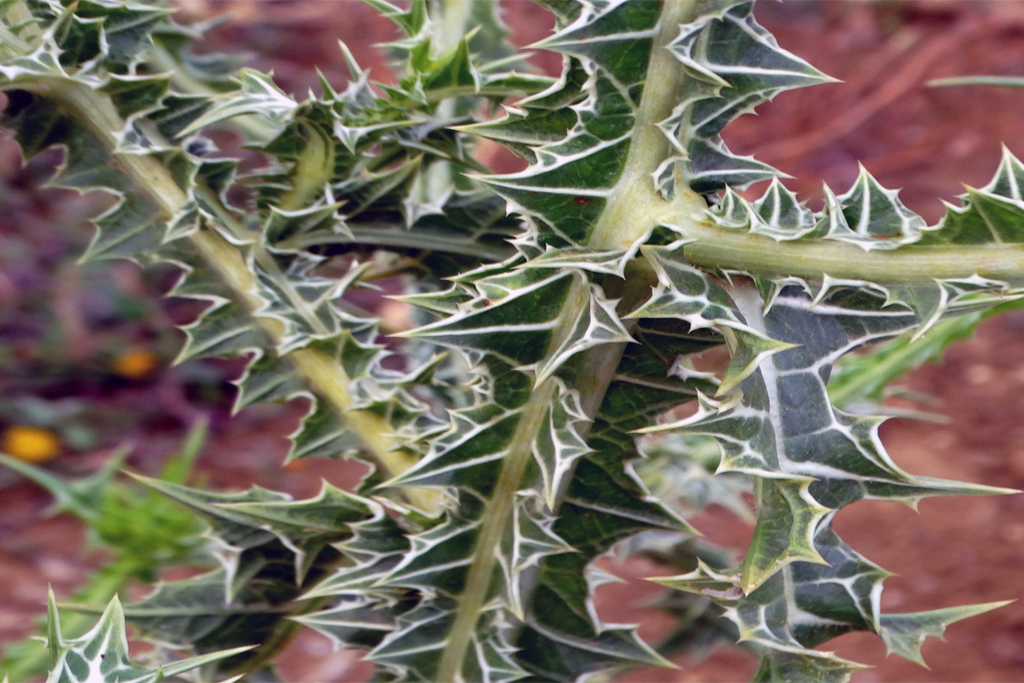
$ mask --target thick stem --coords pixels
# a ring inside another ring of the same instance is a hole
[[[666,47],[678,34],[679,26],[693,18],[694,0],[675,0],[666,3],[655,39],[645,81],[655,87],[645,87],[636,116],[635,133],[631,142],[623,172],[609,196],[607,206],[587,245],[595,251],[628,248],[651,228],[662,222],[687,225],[702,217],[707,205],[704,200],[683,183],[677,183],[677,195],[670,201],[666,201],[657,190],[652,175],[663,161],[673,153],[671,142],[657,124],[669,117],[678,102],[678,95],[687,76],[677,59]]]
[[[473,560],[467,572],[467,582],[439,669],[438,681],[456,681],[471,638],[484,605],[497,557],[495,552],[511,519],[517,493],[521,488],[523,476],[533,456],[533,444],[552,406],[557,389],[554,378],[539,383],[522,411],[494,491],[481,517],[483,521]],[[576,380],[576,389],[580,393],[582,407],[589,420],[578,427],[579,435],[585,439],[626,349],[626,343],[603,344],[580,354],[579,365],[586,370]],[[590,286],[585,277],[580,276],[575,281],[568,295],[556,328],[553,332],[550,349],[556,348],[572,331],[580,311],[589,306]],[[617,281],[614,294],[621,296],[619,308],[622,312],[632,308],[649,295],[651,283],[643,271],[625,281]],[[566,484],[571,478],[571,471],[564,479]],[[557,498],[565,497],[562,489]]]
[[[820,278],[825,274],[838,279],[863,280],[878,283],[928,283],[938,279],[966,278],[976,274],[984,277],[1011,282],[1024,282],[1024,246],[1007,244],[929,246],[908,245],[896,250],[865,250],[856,246],[836,241],[792,241],[780,242],[767,237],[715,226],[707,220],[687,225],[683,232],[694,241],[683,247],[687,261],[702,268],[741,271],[756,275],[784,275],[808,278]]]

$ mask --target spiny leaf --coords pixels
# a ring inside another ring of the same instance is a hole
[[[189,333],[183,355],[247,356],[237,404],[312,396],[304,380],[318,387],[291,456],[348,454],[364,443],[396,470],[376,493],[393,496],[399,487],[440,487],[448,498],[434,516],[327,488],[307,502],[258,488],[243,494],[212,494],[153,484],[210,518],[223,569],[166,586],[135,608],[135,618],[164,640],[219,649],[251,632],[263,647],[216,665],[222,670],[258,667],[292,631],[294,616],[342,644],[369,648],[382,676],[410,680],[573,680],[634,663],[666,663],[625,626],[600,622],[590,602],[601,577],[590,563],[622,540],[655,529],[687,539],[696,532],[648,491],[633,470],[637,432],[713,435],[722,447],[719,470],[752,481],[757,520],[751,548],[735,567],[709,561],[667,583],[709,598],[739,637],[764,651],[759,680],[846,680],[856,666],[813,648],[851,629],[887,633],[891,648],[917,658],[919,641],[962,612],[885,617],[878,607],[885,572],[846,546],[831,529],[835,512],[864,498],[916,503],[923,496],[1004,491],[910,475],[896,467],[878,441],[880,419],[847,415],[829,403],[826,387],[832,364],[847,351],[900,334],[922,335],[933,323],[1016,297],[1014,286],[988,264],[938,277],[879,270],[863,276],[845,250],[854,244],[869,263],[896,262],[920,246],[960,249],[1018,242],[1023,166],[1007,154],[995,180],[932,229],[864,171],[845,195],[826,190],[826,209],[810,212],[759,162],[731,154],[719,136],[725,124],[784,90],[829,79],[778,46],[742,2],[544,1],[556,14],[556,34],[538,45],[564,54],[564,74],[557,82],[520,74],[493,6],[480,2],[444,17],[420,0],[403,9],[372,0],[405,34],[389,47],[405,58],[393,84],[373,84],[345,50],[353,80],[341,93],[322,80],[323,95],[299,104],[278,90],[269,76],[246,70],[229,79],[230,62],[181,52],[197,30],[175,28],[162,8],[103,0],[31,1],[31,27],[14,29],[0,69],[3,88],[25,87],[38,97],[12,119],[27,154],[65,142],[72,151],[57,183],[114,192],[91,254],[177,262],[189,272],[174,292],[211,302]],[[407,298],[438,318],[385,347],[374,320],[342,298],[383,273],[412,284]],[[235,127],[273,161],[246,179],[196,133],[209,124]],[[466,133],[497,139],[531,163],[522,173],[484,177]],[[689,357],[724,343],[733,358],[722,379],[695,371]],[[523,97],[498,122],[460,126],[507,97]],[[77,100],[93,102],[112,128],[82,126]],[[696,399],[696,415],[652,429],[658,417]],[[749,202],[729,188],[771,178],[765,196]],[[256,190],[251,210],[227,200],[240,184]],[[700,260],[708,239],[740,247]],[[347,256],[341,278],[324,273],[332,255]],[[403,353],[401,371],[385,368],[390,351]],[[52,104],[45,97],[66,87],[76,95]],[[136,186],[115,171],[111,156],[134,175]],[[727,257],[763,247],[738,265]],[[388,478],[378,471],[363,488]]]
[[[738,468],[758,477],[755,493],[758,517],[753,540],[743,563],[730,571],[716,571],[703,564],[691,573],[661,583],[701,594],[719,602],[744,639],[770,647],[758,675],[765,680],[797,680],[813,671],[823,677],[847,680],[851,665],[810,649],[827,639],[854,629],[884,632],[879,607],[880,586],[889,574],[858,555],[837,537],[830,527],[834,511],[861,499],[876,498],[914,503],[922,497],[955,493],[1006,493],[992,488],[910,476],[892,464],[877,438],[878,420],[848,417],[830,406],[825,389],[830,363],[859,344],[923,324],[912,312],[888,309],[886,298],[869,292],[838,289],[815,305],[794,286],[781,291],[768,311],[753,288],[733,285],[734,321],[760,326],[761,337],[802,343],[755,362],[756,370],[738,385],[729,401],[704,401],[697,415],[666,427],[716,435],[724,451],[720,470]]]
[[[896,191],[885,189],[861,166],[857,180],[847,193],[838,198],[826,187],[826,216],[819,228],[825,238],[852,242],[866,248],[894,249],[900,245],[917,241],[925,224],[922,218],[905,207],[898,198]]]
[[[188,135],[210,125],[241,115],[250,114],[259,114],[268,118],[275,122],[284,123],[297,108],[297,103],[281,91],[274,83],[271,76],[251,69],[241,69],[237,75],[239,86],[238,90],[229,92],[219,100],[214,100],[211,107],[178,134],[182,136]]]
[[[675,193],[675,166],[682,166],[682,176],[694,190],[702,194],[730,187],[742,187],[759,180],[767,180],[776,175],[774,169],[753,159],[732,155],[718,134],[730,120],[748,112],[785,90],[824,83],[832,80],[799,58],[779,48],[773,36],[756,23],[752,15],[752,3],[723,3],[725,9],[710,13],[683,27],[669,48],[690,75],[689,86],[671,116],[659,124],[681,153],[680,157],[664,161],[656,176],[660,190],[669,197]]]
[[[211,523],[216,537],[226,550],[219,558],[224,566],[229,589],[245,579],[248,573],[246,552],[260,547],[274,539],[294,553],[295,582],[300,584],[323,548],[350,535],[349,524],[383,514],[377,504],[342,491],[325,483],[316,497],[301,501],[294,501],[288,495],[254,487],[245,493],[233,494],[209,493],[159,480],[136,477],[142,483],[192,508]]]
[[[50,590],[48,602],[48,617],[49,621],[48,644],[53,660],[53,666],[46,683],[85,683],[95,681],[117,681],[123,683],[152,683],[249,651],[249,646],[229,649],[167,663],[155,670],[143,667],[131,661],[128,656],[128,648],[123,610],[117,596],[113,598],[91,631],[78,638],[66,640],[61,635],[55,598]]]
[[[1024,232],[1020,228],[1024,214],[1024,199],[1020,190],[1024,182],[1024,165],[1004,146],[1002,159],[996,174],[990,183],[981,189],[970,189],[963,197],[965,206],[957,207],[947,204],[947,211],[942,221],[932,230],[926,231],[922,236],[921,244],[959,244],[1018,243],[1024,240]]]
[[[934,610],[925,612],[902,614],[887,614],[882,616],[880,634],[885,643],[888,654],[895,654],[924,666],[925,662],[921,654],[921,646],[927,637],[942,638],[946,628],[950,624],[1010,604],[1013,600]]]
[[[778,650],[774,650],[762,658],[759,668],[752,678],[752,683],[798,683],[811,680],[823,683],[847,683],[855,672],[864,668],[864,666],[826,653],[818,653],[814,651],[798,654]]]
[[[396,610],[367,594],[341,595],[338,604],[328,609],[294,618],[294,620],[327,636],[337,648],[351,648],[370,649],[380,644],[381,640],[396,628]]]

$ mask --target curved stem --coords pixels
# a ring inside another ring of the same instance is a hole
[[[309,137],[306,147],[295,162],[293,187],[283,196],[278,205],[281,211],[292,211],[301,209],[316,200],[333,176],[335,161],[335,152],[333,144],[324,132],[312,124],[304,123],[302,127]]]
[[[189,201],[165,166],[155,158],[144,155],[117,153],[114,132],[122,129],[125,124],[108,98],[85,85],[57,78],[39,78],[31,81],[17,82],[11,86],[30,91],[55,102],[70,115],[88,127],[106,147],[115,161],[169,220]],[[287,354],[315,391],[336,408],[373,456],[391,476],[399,474],[416,462],[411,455],[399,449],[390,426],[385,420],[367,411],[349,410],[354,400],[348,390],[350,379],[340,364],[323,352],[312,349],[298,349]],[[201,230],[189,237],[207,262],[236,294],[263,329],[276,341],[283,335],[283,325],[275,319],[254,316],[264,305],[256,294],[256,282],[238,249],[212,230]],[[417,489],[405,489],[410,501],[429,512],[436,508],[438,498],[434,492]],[[241,232],[241,226],[232,225],[231,213],[225,210],[219,218],[228,222],[229,231]],[[206,191],[210,198],[216,200],[214,193]]]

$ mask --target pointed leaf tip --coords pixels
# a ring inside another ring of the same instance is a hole
[[[887,654],[894,654],[928,668],[921,651],[924,641],[929,637],[943,639],[946,628],[952,623],[991,611],[1015,602],[1015,600],[1008,600],[972,605],[967,605],[923,612],[900,614],[882,614],[881,619],[881,629],[880,634],[886,647]]]
[[[728,394],[757,370],[762,361],[777,353],[799,347],[800,344],[775,340],[743,324],[730,320],[716,320],[724,336],[729,347],[731,359],[716,393],[717,398]]]

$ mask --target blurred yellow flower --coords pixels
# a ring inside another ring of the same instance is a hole
[[[141,379],[152,373],[159,365],[159,360],[152,352],[145,350],[135,350],[123,353],[113,360],[112,371],[119,375],[131,379]]]
[[[2,437],[2,447],[3,451],[14,457],[29,463],[43,463],[56,457],[60,450],[60,441],[55,433],[47,429],[21,425],[16,425],[5,430]]]

